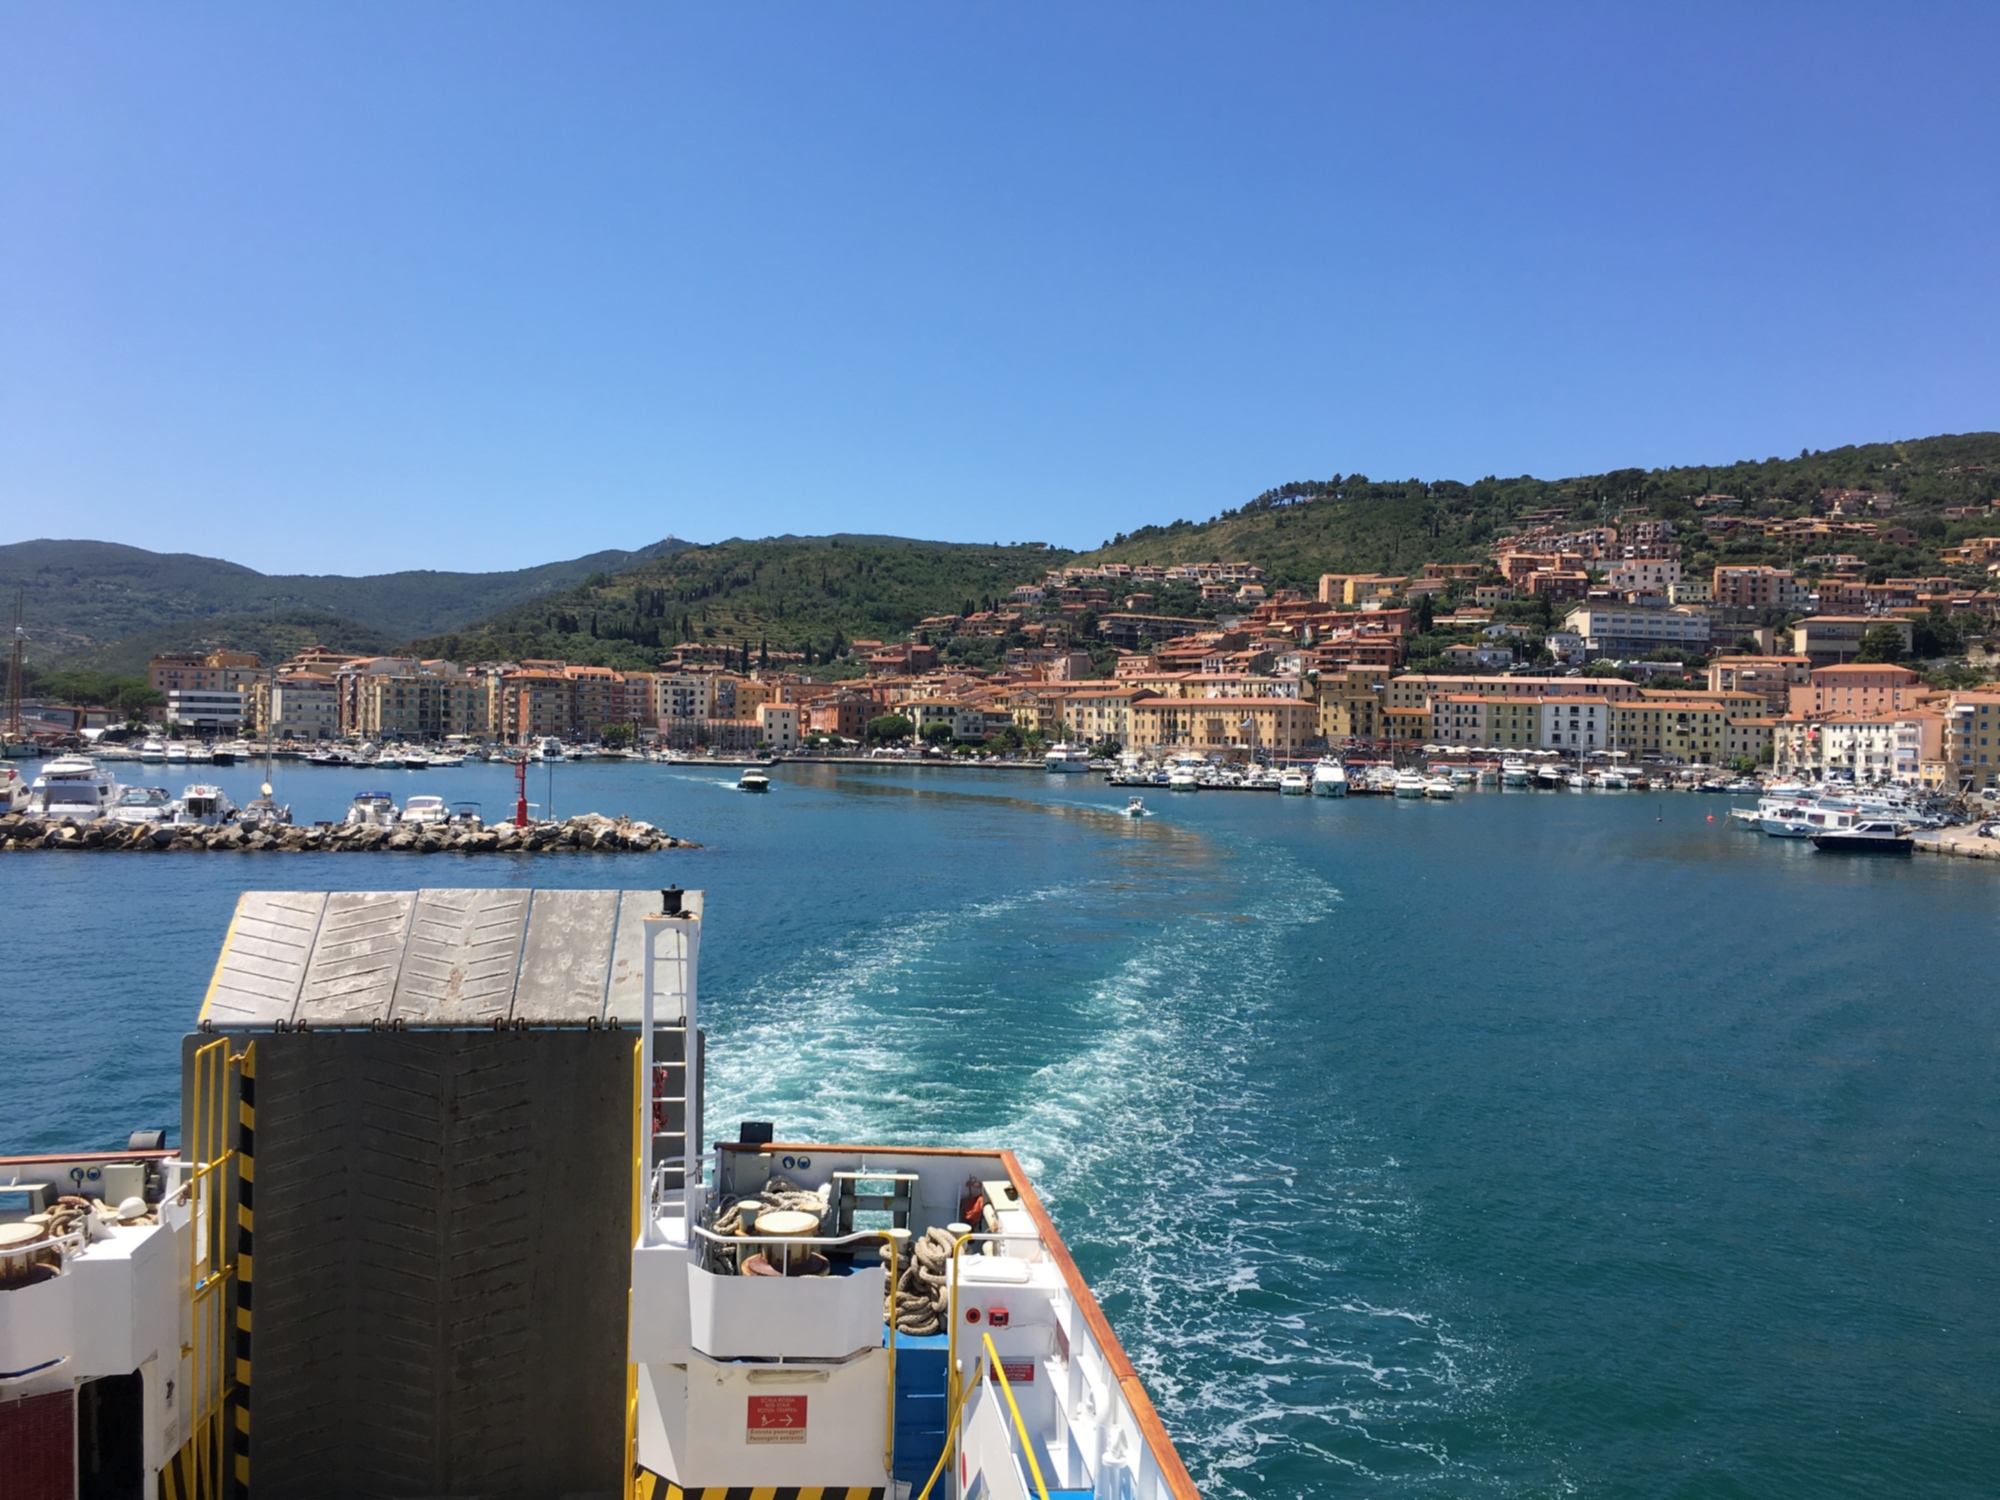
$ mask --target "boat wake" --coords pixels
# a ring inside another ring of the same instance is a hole
[[[1148,877],[1068,884],[941,909],[854,932],[843,945],[763,973],[743,998],[713,1003],[712,1119],[774,1118],[782,1137],[1011,1146],[1024,1160],[1206,1495],[1347,1494],[1356,1478],[1401,1494],[1513,1493],[1519,1485],[1454,1456],[1475,1443],[1455,1443],[1502,1383],[1496,1352],[1425,1307],[1418,1238],[1421,1216],[1387,1153],[1340,1110],[1337,1081],[1296,1078],[1269,1023],[1269,995],[1293,985],[1301,933],[1338,912],[1338,891],[1264,849],[1222,871],[1166,856]],[[1301,1088],[1320,1091],[1295,1154],[1273,1155],[1274,1122],[1299,1116]],[[1562,1489],[1545,1470],[1527,1487]]]

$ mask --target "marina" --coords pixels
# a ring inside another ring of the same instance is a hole
[[[1144,795],[1147,817],[1122,816],[1133,792],[1080,775],[974,778],[919,766],[782,766],[767,797],[738,795],[733,772],[584,762],[557,768],[558,799],[627,809],[706,844],[699,877],[642,856],[481,866],[497,889],[641,887],[657,868],[707,889],[701,1003],[711,1043],[707,1129],[728,1141],[744,1119],[775,1121],[786,1140],[1012,1147],[1204,1495],[1529,1495],[1561,1489],[1663,1497],[1718,1480],[1800,1500],[1862,1484],[1920,1494],[1974,1493],[2000,1452],[1975,1400],[2000,1354],[1977,1308],[1993,1255],[1977,1207],[2000,1189],[1976,1124],[1993,1087],[1984,1002],[1939,941],[1991,907],[1991,871],[1961,859],[1853,860],[1706,821],[1727,797],[1479,793],[1452,801]],[[0,861],[12,1086],[0,1094],[0,1141],[15,1155],[102,1148],[178,1118],[178,1050],[242,890],[440,885],[434,865],[299,858],[188,860],[163,880],[152,861]],[[1523,922],[1521,892],[1547,911],[1661,913],[1704,940],[1634,946],[1629,924]],[[1882,1360],[1923,1374],[1869,1396],[1750,1356],[1770,1343],[1815,1350],[1830,1372],[1866,1382]],[[67,915],[96,905],[147,935],[148,984],[117,945],[78,944]],[[326,817],[373,784],[367,773],[314,771],[286,793]],[[471,765],[424,782],[428,794],[496,803],[512,788],[505,767]],[[1856,906],[1911,935],[1906,949],[1852,942]],[[1717,979],[1734,971],[1762,975],[1753,992]]]

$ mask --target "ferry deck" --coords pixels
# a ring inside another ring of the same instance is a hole
[[[767,1122],[743,1122],[734,1141],[703,1144],[698,983],[700,892],[436,890],[379,893],[259,892],[241,897],[183,1059],[179,1149],[142,1130],[125,1151],[0,1159],[0,1471],[9,1500],[352,1496],[916,1500],[1189,1500],[1197,1493],[1147,1395],[1016,1158],[1008,1150],[788,1142]]]

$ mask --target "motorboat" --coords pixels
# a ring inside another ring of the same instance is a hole
[[[764,793],[770,791],[771,779],[765,771],[756,767],[751,767],[743,772],[737,783],[737,790],[745,792]]]
[[[1553,765],[1541,765],[1535,769],[1533,781],[1537,788],[1549,790],[1560,790],[1564,784],[1564,777],[1560,767]]]
[[[86,756],[65,755],[47,762],[30,789],[29,810],[44,817],[93,820],[105,814],[117,801],[123,789],[114,776],[100,768]]]
[[[1181,792],[1193,792],[1201,789],[1202,783],[1198,766],[1187,762],[1176,762],[1168,768],[1166,785],[1170,791]]]
[[[30,796],[29,787],[15,767],[0,760],[0,816],[26,810]]]
[[[1456,793],[1456,785],[1451,775],[1435,774],[1423,780],[1423,796],[1432,800],[1452,800]]]
[[[1349,779],[1345,766],[1338,760],[1329,757],[1321,760],[1313,768],[1311,786],[1313,795],[1321,797],[1345,797],[1349,790]]]
[[[232,765],[240,761],[248,762],[254,758],[255,753],[245,740],[237,740],[215,744],[212,753],[213,762],[218,765]]]
[[[131,786],[124,789],[109,813],[111,819],[119,823],[143,825],[159,825],[172,823],[180,809],[164,788]]]
[[[214,759],[214,753],[211,745],[204,742],[196,742],[189,747],[189,760],[193,763],[212,763]]]
[[[1476,784],[1476,773],[1467,767],[1454,767],[1449,774],[1450,779],[1455,787],[1470,786]]]
[[[1564,784],[1571,790],[1580,791],[1588,789],[1590,784],[1586,777],[1579,771],[1571,771],[1564,777]]]
[[[564,743],[558,737],[542,737],[537,744],[538,758],[545,761],[560,761],[566,758]]]
[[[388,827],[396,825],[398,814],[392,795],[384,791],[367,791],[355,796],[343,821],[348,826]]]
[[[1124,811],[1127,818],[1141,818],[1147,815],[1143,798],[1136,796],[1130,798]]]
[[[394,749],[385,748],[378,752],[369,764],[374,769],[402,769],[405,763],[402,755]]]
[[[1628,773],[1620,768],[1608,768],[1601,775],[1599,782],[1601,789],[1608,791],[1627,791],[1631,784]]]
[[[169,765],[186,765],[190,759],[190,748],[186,742],[176,740],[168,742],[165,747],[165,762]]]
[[[462,767],[466,761],[466,755],[461,752],[437,752],[429,755],[428,759],[431,767],[444,769]]]
[[[322,767],[351,767],[360,763],[351,752],[336,746],[313,753],[306,757],[307,764]]]
[[[177,826],[219,826],[235,820],[239,809],[221,788],[210,784],[194,784],[185,788],[174,821]]]
[[[409,798],[402,809],[400,820],[403,824],[432,825],[443,825],[449,823],[451,816],[450,810],[443,796],[417,795]]]
[[[1309,774],[1299,768],[1285,769],[1279,776],[1279,790],[1283,796],[1303,796],[1311,794],[1312,784]]]
[[[139,751],[139,760],[148,763],[163,763],[166,758],[166,744],[159,739],[149,737],[140,744]]]
[[[1395,773],[1392,789],[1395,797],[1408,800],[1421,800],[1426,794],[1426,779],[1421,773],[1413,769],[1406,768]]]
[[[1805,838],[1813,836],[1818,829],[1807,817],[1803,808],[1794,808],[1759,816],[1756,826],[1767,836],[1785,838]]]
[[[1530,771],[1526,762],[1518,758],[1504,759],[1501,766],[1501,779],[1503,786],[1518,788],[1528,786],[1530,779]]]
[[[1823,830],[1810,835],[1816,848],[1826,852],[1907,855],[1913,852],[1914,840],[1906,824],[1888,820],[1869,820],[1844,828]]]
[[[425,751],[405,749],[402,753],[402,762],[404,770],[428,770],[434,763],[433,758]]]
[[[178,1074],[158,1113],[190,1122],[174,1146],[148,1128],[113,1151],[0,1158],[0,1316],[7,1375],[0,1440],[6,1496],[418,1495],[583,1493],[645,1497],[794,1496],[1189,1500],[1198,1490],[1012,1141],[949,1145],[972,1120],[941,1115],[934,1136],[837,1144],[753,1120],[703,1141],[702,1047],[712,1068],[728,1028],[703,1043],[697,967],[709,948],[701,892],[535,890],[299,891],[244,894],[228,922],[199,1014],[143,1045]],[[76,1112],[76,1080],[60,1076],[16,1111]],[[148,954],[125,952],[115,983],[144,986]],[[562,1213],[525,1210],[543,1184],[559,1184]],[[114,1482],[76,1484],[82,1460],[101,1455]],[[1194,1375],[1168,1349],[1159,1374],[1179,1387]],[[365,1171],[367,1213],[339,1176]],[[384,1213],[396,1219],[392,1254],[382,1251]]]
[[[1044,768],[1053,773],[1079,773],[1088,771],[1090,767],[1090,757],[1084,747],[1065,742],[1050,747],[1043,757]]]

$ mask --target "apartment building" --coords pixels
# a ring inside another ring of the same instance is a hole
[[[1626,706],[1594,698],[1566,696],[1541,698],[1538,702],[1537,734],[1540,748],[1574,753],[1599,751],[1610,748],[1611,715]]]
[[[796,750],[801,740],[801,726],[802,710],[796,705],[766,703],[759,706],[756,713],[761,742],[774,752],[781,754]]]
[[[1944,710],[1944,734],[1942,748],[1945,788],[1961,792],[1990,790],[2000,785],[2000,692],[1959,692],[1952,694]]]
[[[167,692],[166,722],[186,728],[210,731],[239,729],[244,720],[245,696],[241,690],[174,688]]]
[[[1575,677],[1486,676],[1470,674],[1410,673],[1387,679],[1385,699],[1387,707],[1427,709],[1434,694],[1466,693],[1497,697],[1536,698],[1549,696],[1591,698],[1612,701],[1639,697],[1640,685],[1615,677]]]
[[[377,740],[439,739],[452,734],[486,734],[491,728],[491,685],[485,674],[474,675],[447,661],[379,657],[358,659],[342,665],[333,675],[342,734]]]
[[[1634,756],[1683,762],[1717,764],[1732,758],[1731,745],[1749,737],[1729,735],[1730,723],[1744,704],[1734,704],[1711,697],[1682,697],[1652,696],[1635,703],[1616,704],[1611,715],[1612,747]],[[1751,708],[1762,707],[1755,695],[1741,695]],[[1753,712],[1740,714],[1745,719],[1765,717]]]
[[[1789,712],[1807,717],[1874,716],[1914,707],[1918,698],[1931,692],[1919,673],[1897,665],[1847,663],[1813,668],[1808,674],[1806,682],[1790,689]]]
[[[1851,661],[1858,652],[1861,642],[1870,630],[1886,625],[1897,628],[1905,654],[1912,648],[1913,626],[1909,618],[1898,616],[1844,615],[1823,615],[1801,621],[1793,630],[1793,653],[1808,657],[1815,667]]]
[[[1067,694],[1065,710],[1068,737],[1081,743],[1093,745],[1109,741],[1124,746],[1130,744],[1132,731],[1132,711],[1134,704],[1158,695],[1146,686],[1133,682],[1124,685],[1080,688]]]
[[[169,696],[177,690],[191,692],[225,692],[241,688],[258,676],[262,670],[259,659],[254,653],[221,650],[211,653],[165,653],[152,657],[148,665],[148,683],[153,690]]]
[[[1712,659],[1708,671],[1709,692],[1754,692],[1764,699],[1766,712],[1774,716],[1782,716],[1791,710],[1792,690],[1808,682],[1812,669],[1810,658],[1801,656],[1723,656]]]
[[[1317,705],[1283,697],[1182,699],[1147,698],[1131,704],[1132,747],[1156,752],[1183,749],[1241,757],[1253,754],[1299,755],[1318,739]]]
[[[1677,559],[1649,558],[1630,558],[1615,564],[1607,572],[1606,581],[1611,590],[1621,593],[1654,593],[1666,596],[1670,589],[1681,581],[1681,564]]]
[[[249,721],[258,735],[275,739],[310,742],[329,741],[339,736],[339,693],[332,678],[321,674],[290,673],[269,681],[253,682],[247,692]]]
[[[1315,686],[1320,736],[1330,744],[1345,741],[1372,742],[1387,737],[1381,717],[1389,677],[1384,671],[1351,670],[1321,674]]]
[[[1789,611],[1807,608],[1811,598],[1811,587],[1796,577],[1792,569],[1758,565],[1727,565],[1714,568],[1711,584],[1713,601],[1720,608],[1748,611],[1778,610]]]
[[[1436,744],[1523,750],[1541,747],[1543,736],[1544,699],[1509,698],[1468,694],[1452,694],[1432,697],[1428,742]],[[1587,716],[1578,713],[1580,727]],[[1584,700],[1561,700],[1582,705]]]
[[[1563,626],[1582,637],[1587,658],[1639,658],[1661,649],[1702,653],[1709,649],[1710,619],[1704,610],[1680,606],[1652,607],[1630,604],[1602,605],[1592,604],[1570,611]]]

